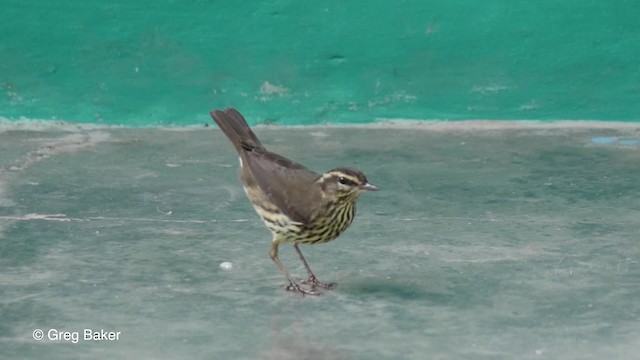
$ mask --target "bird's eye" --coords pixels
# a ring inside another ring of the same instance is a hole
[[[349,183],[349,179],[348,181],[345,177],[340,176],[338,179],[338,182],[343,185],[347,185]]]

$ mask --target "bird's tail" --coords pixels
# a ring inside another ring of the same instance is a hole
[[[230,108],[223,111],[219,110],[213,110],[210,114],[213,119],[224,133],[229,139],[239,154],[243,149],[250,150],[258,148],[264,148],[256,136],[250,128],[243,116],[235,109]]]

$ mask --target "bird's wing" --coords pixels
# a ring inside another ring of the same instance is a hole
[[[321,190],[313,185],[320,175],[308,169],[302,165],[277,154],[262,149],[253,149],[244,153],[245,164],[254,180],[271,201],[286,215],[294,221],[304,223],[310,221],[314,214],[314,210],[322,199]]]

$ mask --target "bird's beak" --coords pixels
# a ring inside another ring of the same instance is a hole
[[[376,191],[380,189],[376,186],[369,183],[365,183],[364,185],[360,186],[360,190],[365,191]]]

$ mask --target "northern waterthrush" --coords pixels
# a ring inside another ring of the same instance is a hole
[[[295,162],[265,149],[240,113],[234,109],[212,111],[211,116],[231,142],[239,155],[240,165],[240,177],[247,195],[256,211],[272,233],[273,237],[269,252],[272,259],[289,281],[287,289],[303,294],[317,295],[316,287],[329,289],[333,285],[319,282],[299,249],[299,244],[310,244],[325,243],[335,239],[352,224],[355,214],[355,204],[361,192],[379,189],[375,186],[369,183],[362,172],[353,168],[337,168],[322,174],[318,174]],[[309,279],[301,283],[312,286],[308,289],[303,288],[289,273],[278,258],[278,249],[280,244],[291,242],[308,273]]]

